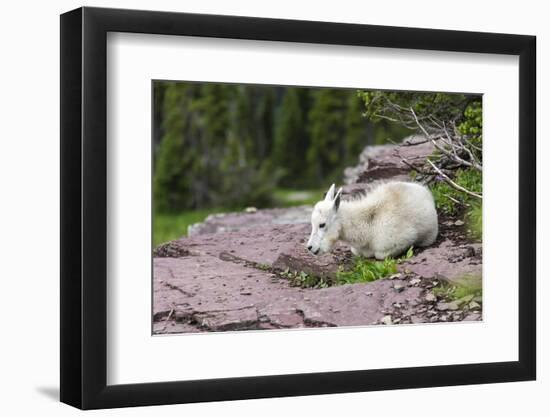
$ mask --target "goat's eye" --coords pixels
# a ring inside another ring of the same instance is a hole
[[[319,228],[324,228],[326,224],[325,223],[321,223],[320,225],[319,223]]]

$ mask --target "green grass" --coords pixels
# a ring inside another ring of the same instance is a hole
[[[349,270],[341,270],[337,272],[336,280],[339,285],[364,282],[370,282],[393,275],[398,272],[397,266],[400,262],[413,256],[413,249],[412,247],[400,258],[396,259],[388,257],[382,261],[363,258],[359,257],[355,258],[353,267]]]
[[[474,239],[480,241],[482,240],[482,203],[473,203],[468,209],[466,213],[466,222],[469,236]]]
[[[466,276],[461,280],[462,284],[452,285],[444,283],[432,289],[433,294],[451,300],[459,300],[469,296],[476,297],[480,297],[482,294],[482,289],[480,285],[481,281],[480,277],[470,276]]]
[[[437,207],[442,212],[449,215],[454,215],[458,214],[463,206],[478,202],[475,197],[471,197],[464,193],[453,188],[442,179],[430,187]],[[474,169],[470,169],[464,170],[460,169],[456,171],[456,175],[453,181],[457,184],[475,193],[482,193],[482,173]],[[456,203],[457,200],[461,203]]]
[[[162,243],[187,235],[187,227],[193,223],[202,222],[209,214],[241,211],[243,208],[227,207],[214,208],[191,210],[173,214],[158,213],[154,215],[153,230],[153,243],[155,247]],[[311,205],[323,198],[324,190],[318,189],[308,189],[300,190],[281,188],[277,188],[273,194],[273,201],[270,207],[287,207],[303,205]]]
[[[324,197],[324,192],[327,190],[321,189],[299,189],[301,190],[282,188],[276,188],[273,194],[273,207],[287,207],[303,205],[313,205]]]
[[[442,213],[453,216],[464,215],[464,220],[467,226],[468,236],[474,240],[481,241],[482,237],[482,205],[479,199],[470,196],[453,188],[444,181],[440,181],[432,185],[431,189],[437,209]],[[478,171],[474,169],[458,170],[454,181],[458,184],[471,191],[482,194],[482,174]]]
[[[187,235],[187,229],[189,225],[202,221],[209,215],[215,213],[223,212],[225,210],[223,209],[210,208],[212,209],[202,209],[182,212],[177,214],[155,214],[153,224],[153,245],[155,247],[162,243],[182,237]]]

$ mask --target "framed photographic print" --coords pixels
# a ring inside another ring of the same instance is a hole
[[[243,17],[93,8],[81,8],[61,15],[61,401],[85,409],[533,380],[536,374],[535,239],[535,37],[526,36]]]

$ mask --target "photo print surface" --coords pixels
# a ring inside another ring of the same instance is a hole
[[[483,152],[481,95],[432,92],[415,92],[170,81],[152,81],[153,106],[153,277],[152,330],[155,335],[233,331],[468,322],[482,320],[482,186]]]

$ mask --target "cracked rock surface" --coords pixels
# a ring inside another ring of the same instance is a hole
[[[401,309],[400,315],[411,316],[420,302],[424,289],[406,279],[381,280],[371,283],[343,285],[320,289],[308,289],[289,286],[289,282],[271,273],[220,259],[210,255],[191,255],[181,258],[155,258],[154,263],[155,272],[154,329],[155,333],[177,332],[180,327],[184,331],[211,331],[311,327],[346,326],[376,324],[397,306]],[[223,276],[219,274],[220,269],[224,271]]]
[[[433,289],[446,283],[456,284],[467,277],[469,285],[481,285],[482,244],[468,242],[464,237],[464,228],[452,219],[440,218],[440,231],[438,239],[431,247],[415,251],[414,256],[399,265],[399,273],[391,277],[368,283],[333,285],[337,269],[349,264],[352,257],[348,247],[339,243],[331,253],[316,257],[308,253],[304,246],[311,229],[309,223],[311,207],[304,206],[284,209],[253,210],[210,216],[203,222],[190,227],[189,236],[165,243],[154,249],[153,272],[153,334],[160,334],[339,326],[407,324],[482,320],[482,299],[472,297],[450,301],[432,293]],[[345,196],[368,192],[368,188],[379,179],[402,179],[408,172],[396,152],[407,152],[408,160],[415,160],[415,151],[419,160],[432,151],[428,143],[399,149],[392,145],[365,149],[357,167],[346,170]],[[281,271],[298,271],[324,279],[329,286],[325,288],[303,288],[294,285]]]
[[[413,135],[404,139],[403,142],[408,143],[424,142],[416,145],[399,147],[395,145],[386,145],[368,146],[360,153],[358,165],[346,168],[344,172],[344,182],[349,185],[360,183],[365,183],[380,180],[408,180],[411,168],[402,160],[405,159],[414,166],[421,166],[424,162],[426,157],[430,156],[434,149],[433,143],[423,141],[423,136]]]

